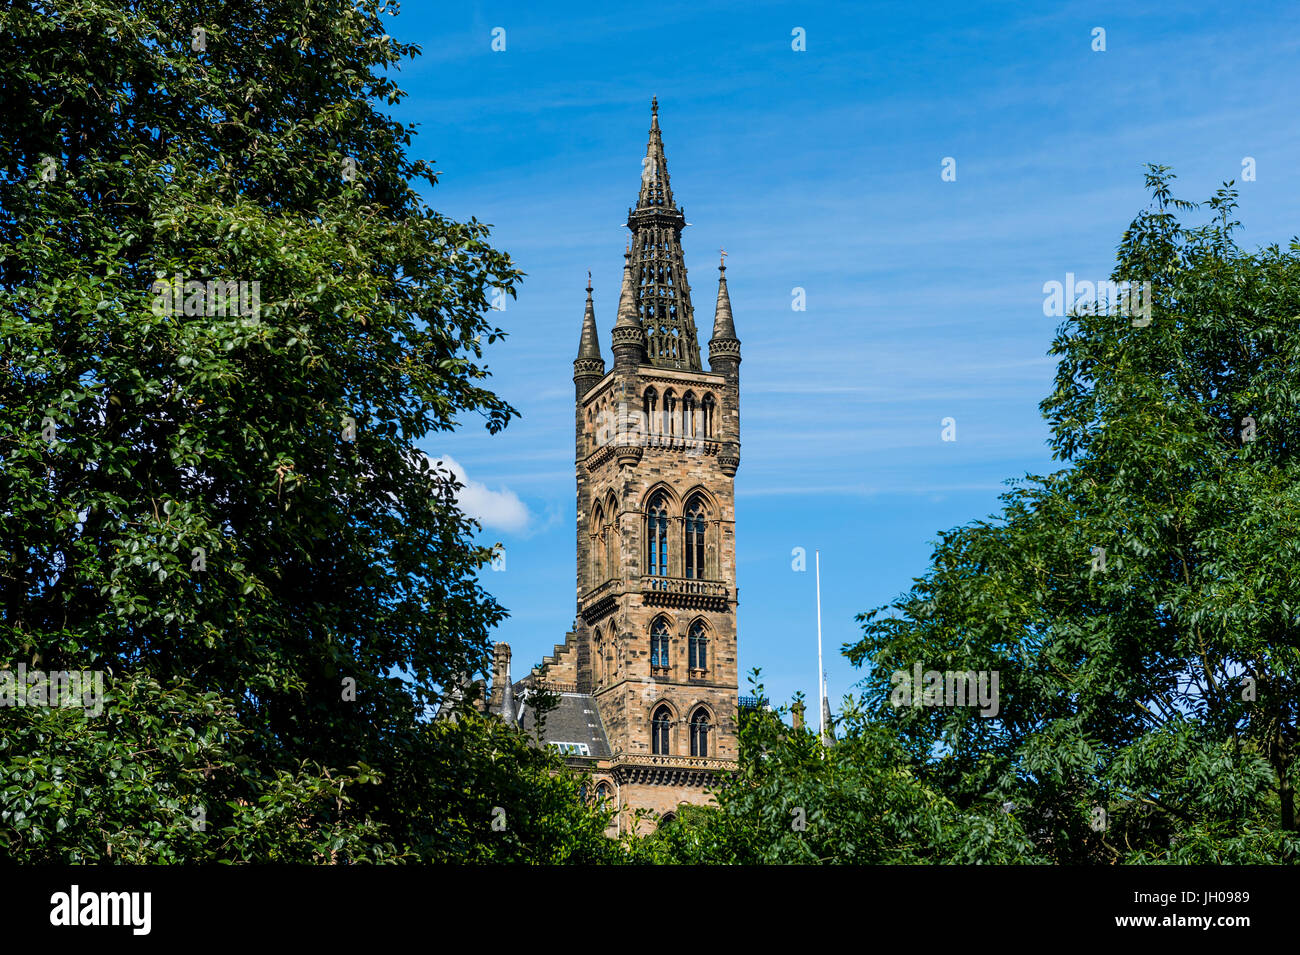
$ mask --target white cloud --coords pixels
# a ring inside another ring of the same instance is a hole
[[[466,515],[480,522],[484,528],[493,528],[513,532],[521,532],[527,528],[531,520],[531,513],[515,492],[503,487],[499,490],[492,490],[482,483],[469,479],[464,468],[449,455],[430,457],[432,463],[451,471],[463,486],[458,493],[458,504]]]

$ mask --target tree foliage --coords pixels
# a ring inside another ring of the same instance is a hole
[[[1197,206],[1172,197],[1170,170],[1151,166],[1147,179],[1154,200],[1123,235],[1112,280],[1151,283],[1151,322],[1107,309],[1080,309],[1063,321],[1050,352],[1060,358],[1054,391],[1042,404],[1055,454],[1068,468],[1013,484],[1000,515],[942,534],[927,574],[891,606],[863,614],[864,639],[845,650],[853,661],[867,666],[865,707],[897,734],[920,778],[966,808],[1007,802],[1041,854],[1057,862],[1295,862],[1300,848],[1294,809],[1297,680],[1300,676],[1300,376],[1300,246],[1244,252],[1233,241],[1235,194],[1229,182],[1208,201],[1209,220],[1196,226],[1183,221]],[[891,676],[918,663],[925,669],[1000,672],[1000,711],[994,719],[957,707],[894,707]]]
[[[558,803],[557,760],[529,756],[480,721],[430,727],[422,718],[454,675],[483,668],[490,629],[505,613],[475,579],[491,551],[474,543],[475,526],[457,509],[455,478],[416,450],[421,439],[470,419],[498,431],[516,412],[485,387],[484,349],[503,333],[487,321],[490,295],[514,292],[521,273],[489,243],[485,224],[448,220],[420,196],[438,177],[432,166],[407,154],[413,131],[383,112],[403,96],[389,74],[419,49],[388,36],[377,0],[206,4],[152,0],[18,0],[0,12],[0,664],[108,674],[111,706],[102,720],[49,709],[0,709],[0,847],[13,858],[152,861],[440,858],[453,843],[465,859],[493,854],[492,807],[504,806],[516,834],[501,858],[581,853],[582,842],[552,851],[529,807],[548,812],[557,832],[599,823],[579,802]]]
[[[837,741],[827,746],[812,729],[787,727],[780,712],[761,710],[747,715],[739,724],[740,762],[736,773],[714,794],[715,806],[681,807],[676,818],[633,849],[648,861],[698,864],[838,864],[1011,863],[1031,856],[1031,845],[1013,818],[996,807],[962,808],[918,775],[891,729],[848,702],[836,724]],[[754,689],[761,699],[762,685]]]

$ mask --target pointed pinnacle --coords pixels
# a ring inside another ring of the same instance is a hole
[[[723,340],[732,341],[737,340],[725,273],[725,257],[719,267],[720,274],[712,340],[717,341]]]
[[[598,361],[602,361],[594,310],[590,273],[588,273],[587,295],[581,333],[578,360],[588,359]]]
[[[616,326],[633,326],[640,329],[641,325],[637,317],[635,297],[632,281],[631,253],[630,248],[625,253],[625,261],[621,292],[616,321]]]

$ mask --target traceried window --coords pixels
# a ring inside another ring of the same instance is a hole
[[[710,725],[709,716],[706,710],[699,708],[694,714],[690,723],[690,755],[696,757],[707,757],[709,753],[709,737]]]
[[[707,512],[701,498],[692,498],[687,507],[684,525],[685,529],[684,554],[685,560],[685,575],[688,578],[700,579],[705,577],[705,541]]]
[[[652,753],[656,755],[668,755],[670,743],[671,710],[665,705],[659,707],[654,714],[652,722]]]
[[[647,509],[647,573],[652,576],[668,576],[668,511],[666,495],[661,491],[652,498]]]
[[[669,668],[669,647],[670,637],[668,625],[664,619],[658,618],[653,625],[651,632],[651,668]]]
[[[696,621],[690,628],[688,639],[689,666],[691,670],[708,670],[708,641],[707,630],[702,622]]]

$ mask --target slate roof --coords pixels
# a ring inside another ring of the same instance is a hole
[[[542,741],[546,743],[558,743],[581,744],[587,747],[587,754],[569,752],[565,755],[587,755],[593,758],[609,758],[611,751],[596,700],[592,695],[572,692],[557,693],[558,706],[547,714],[543,728]],[[521,726],[530,736],[534,734],[536,723],[536,711],[525,701]],[[526,696],[528,691],[526,683],[516,683],[512,689],[516,702]]]

